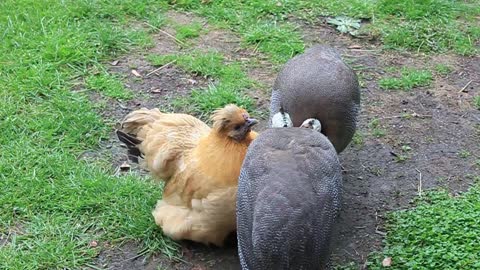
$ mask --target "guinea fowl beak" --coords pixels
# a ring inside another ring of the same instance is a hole
[[[246,121],[246,123],[247,127],[251,127],[257,124],[258,122],[259,121],[253,118],[248,118]]]

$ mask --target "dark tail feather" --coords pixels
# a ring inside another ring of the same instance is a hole
[[[139,149],[137,145],[141,143],[142,141],[122,131],[118,130],[116,130],[116,132],[118,139],[126,145],[128,149],[128,155],[129,159],[133,162],[138,163],[138,157],[142,158],[143,156]]]

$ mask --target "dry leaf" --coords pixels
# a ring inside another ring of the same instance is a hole
[[[124,162],[124,163],[120,165],[120,170],[122,171],[126,171],[130,170],[130,165],[128,163]]]
[[[98,245],[97,241],[93,240],[89,243],[90,248],[91,247],[97,247]]]
[[[137,71],[133,69],[131,72],[133,72],[131,73],[137,77],[141,77],[141,76]]]
[[[120,61],[116,60],[112,62],[111,63],[112,66],[116,66],[119,62]]]
[[[188,79],[188,82],[193,85],[196,85],[198,82],[196,80],[192,79]]]
[[[392,258],[390,257],[386,257],[382,262],[382,266],[385,267],[390,267],[392,263]]]

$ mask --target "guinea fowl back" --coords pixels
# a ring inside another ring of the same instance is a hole
[[[356,129],[356,122],[360,106],[360,94],[358,80],[354,71],[343,62],[340,56],[332,47],[318,45],[309,49],[304,53],[289,60],[279,73],[274,84],[271,99],[270,118],[282,108],[289,113],[295,127],[299,126],[305,118],[317,118],[322,124],[322,133],[326,135],[334,146],[338,153],[342,152],[350,142]]]
[[[295,128],[269,129],[259,135],[249,148],[241,170],[237,195],[237,231],[240,261],[243,269],[321,269],[328,262],[331,231],[340,207],[341,174],[338,160],[334,147],[324,135],[311,129]]]

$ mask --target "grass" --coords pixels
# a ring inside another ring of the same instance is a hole
[[[459,150],[458,156],[461,158],[467,158],[471,156],[471,153],[469,151],[465,150],[461,150],[460,152]]]
[[[449,66],[451,65],[441,64],[437,64],[434,69],[439,74],[443,76],[445,76],[449,74],[453,71],[453,67]]]
[[[133,98],[133,93],[125,88],[123,84],[120,79],[114,76],[107,73],[100,73],[102,74],[91,75],[85,79],[85,83],[87,87],[92,90],[96,90],[106,96],[117,99],[127,100]]]
[[[210,85],[205,89],[199,89],[193,90],[189,98],[181,98],[173,101],[173,106],[182,107],[191,112],[199,115],[204,119],[212,113],[215,109],[223,107],[228,104],[232,103],[245,109],[250,112],[254,111],[252,99],[246,95],[238,93],[227,85],[223,84],[216,85]]]
[[[478,95],[474,97],[473,101],[474,105],[476,108],[476,109],[480,110],[480,95]]]
[[[277,63],[281,63],[286,61],[296,54],[303,52],[304,46],[300,33],[296,30],[294,25],[285,21],[285,15],[291,10],[291,6],[285,1],[285,5],[279,5],[274,1],[256,1],[240,2],[231,0],[221,1],[212,1],[207,4],[202,4],[198,1],[194,0],[184,0],[174,2],[177,9],[192,11],[207,18],[210,22],[222,27],[226,27],[240,34],[243,38],[244,44],[253,46],[259,51],[266,54],[270,60]]]
[[[410,152],[411,154],[412,148],[408,145],[402,145],[401,148],[401,153],[397,153],[395,156],[395,161],[401,163],[399,162],[404,162],[409,159],[411,158]]]
[[[475,43],[472,41],[480,39],[479,27],[474,22],[474,17],[478,15],[480,10],[478,5],[447,0],[402,1],[386,0],[380,0],[377,5],[378,23],[377,27],[382,34],[382,40],[387,47],[412,49],[417,51],[434,52],[443,52],[449,50],[456,52],[463,55],[472,55],[476,53]],[[397,27],[388,27],[393,24]]]
[[[175,256],[177,245],[163,235],[154,223],[150,211],[156,200],[160,198],[162,189],[150,180],[133,175],[113,176],[108,156],[97,158],[84,158],[86,152],[97,150],[99,143],[108,138],[112,127],[97,115],[87,95],[89,89],[112,99],[128,100],[134,94],[125,88],[120,78],[106,72],[102,64],[136,48],[144,49],[153,46],[151,32],[167,23],[162,12],[170,7],[192,11],[207,18],[210,23],[233,30],[241,36],[243,45],[263,53],[275,64],[281,64],[305,49],[298,21],[294,17],[315,21],[321,16],[345,16],[370,20],[359,30],[381,39],[387,48],[440,53],[450,51],[465,55],[476,54],[475,43],[480,39],[480,28],[474,24],[480,8],[471,1],[430,0],[418,1],[369,0],[321,1],[284,0],[220,1],[178,0],[169,2],[160,0],[125,0],[103,1],[5,0],[0,2],[0,25],[2,41],[0,48],[0,120],[2,153],[0,157],[0,237],[2,241],[0,269],[79,269],[89,264],[106,245],[117,245],[125,241],[137,241],[148,252],[159,251],[169,256]],[[444,192],[431,193],[421,199],[415,209],[391,213],[385,249],[380,257],[391,256],[394,261],[392,269],[473,269],[480,267],[473,256],[480,252],[475,242],[478,237],[479,187],[475,186],[460,197],[452,197]],[[149,60],[157,66],[172,62],[180,68],[213,81],[208,87],[194,90],[190,96],[175,100],[176,104],[200,115],[207,114],[216,108],[233,102],[253,111],[253,100],[244,94],[256,85],[246,77],[239,63],[227,61],[221,54],[195,51],[178,55],[150,56]],[[387,89],[410,89],[430,83],[432,75],[427,71],[404,69],[399,76],[381,81]],[[176,27],[178,40],[187,40],[199,36],[202,27],[194,23]],[[375,118],[367,127],[374,137],[384,137],[386,132]],[[363,134],[357,133],[352,143],[360,146],[364,144]],[[436,73],[447,74],[446,67],[435,67]],[[480,96],[474,98],[474,105],[480,109]],[[379,176],[383,172],[378,168],[371,172]],[[372,261],[371,269],[379,267],[378,262]],[[402,148],[406,155],[410,150]]]
[[[364,146],[365,142],[364,135],[363,133],[357,130],[354,135],[352,139],[352,143],[359,149],[360,149]]]
[[[304,45],[300,38],[302,34],[296,29],[298,24],[288,19],[290,15],[309,21],[317,21],[323,16],[348,16],[352,18],[369,20],[369,24],[364,24],[360,31],[373,37],[378,37],[382,41],[386,48],[439,53],[448,51],[452,51],[462,55],[474,55],[477,51],[475,44],[480,38],[480,27],[475,23],[480,12],[480,7],[474,2],[463,2],[447,0],[400,1],[390,0],[355,0],[337,1],[271,0],[263,1],[259,0],[239,2],[234,0],[212,1],[203,2],[196,0],[178,0],[171,2],[175,8],[194,12],[207,18],[211,23],[228,28],[240,34],[246,44],[250,44],[267,55],[272,61],[281,63],[286,61],[291,56],[303,51]]]
[[[369,122],[368,127],[371,131],[371,135],[377,138],[380,138],[385,136],[386,134],[386,130],[382,128],[380,124],[380,120],[378,118],[374,118]]]
[[[194,23],[183,25],[178,25],[175,27],[176,33],[176,38],[181,41],[185,41],[188,39],[199,37],[202,32],[202,24],[201,24],[197,22],[192,22]]]
[[[386,77],[379,80],[378,83],[380,87],[385,90],[401,90],[408,91],[416,87],[427,86],[431,84],[432,80],[432,72],[425,70],[420,70],[409,68],[403,68],[400,72],[400,76],[396,77]]]
[[[141,48],[150,46],[151,37],[143,29],[130,28],[132,20],[142,19],[152,24],[160,24],[162,1],[101,1],[5,0],[0,3],[0,28],[2,32],[2,45],[0,49],[0,107],[1,129],[0,142],[3,150],[0,156],[0,188],[0,236],[7,241],[0,250],[0,269],[47,269],[80,268],[96,256],[106,242],[115,245],[127,240],[138,241],[150,251],[161,251],[170,256],[175,256],[175,243],[162,236],[160,231],[154,224],[150,211],[156,200],[160,198],[162,188],[148,180],[132,176],[114,177],[109,165],[104,162],[79,158],[85,151],[97,148],[99,142],[107,137],[110,129],[95,112],[84,91],[70,91],[87,86],[113,98],[128,98],[130,94],[122,88],[118,79],[107,74],[95,74],[94,67],[101,67],[102,63],[134,47]],[[91,240],[99,241],[98,247],[89,247]],[[86,86],[83,86],[82,76],[86,78]]]
[[[480,246],[478,242],[480,235],[480,223],[478,223],[478,214],[480,210],[480,186],[475,185],[468,191],[457,197],[453,197],[446,191],[442,190],[430,192],[418,199],[416,207],[412,209],[392,212],[388,217],[386,247],[383,252],[372,256],[368,264],[368,269],[386,269],[380,265],[384,257],[392,257],[392,265],[388,269],[480,269],[480,263],[477,258],[480,253]]]
[[[268,53],[270,55],[273,62],[284,62],[299,53],[303,52],[304,48],[303,42],[298,33],[294,31],[294,27],[287,24],[282,26],[269,22],[263,22],[250,27],[244,34],[244,40],[246,44],[254,45],[259,51]]]
[[[183,54],[163,55],[151,55],[146,58],[155,66],[162,66],[168,63],[174,63],[186,71],[207,78],[215,80],[215,83],[210,84],[208,87],[201,89],[196,89],[187,97],[178,98],[172,102],[173,106],[195,114],[205,119],[213,111],[230,103],[233,103],[244,108],[250,112],[254,110],[253,106],[254,102],[249,96],[245,94],[246,90],[254,86],[254,82],[248,79],[241,67],[239,63],[227,63],[223,56],[217,52],[210,51],[206,53],[199,51],[191,51],[193,52]]]

